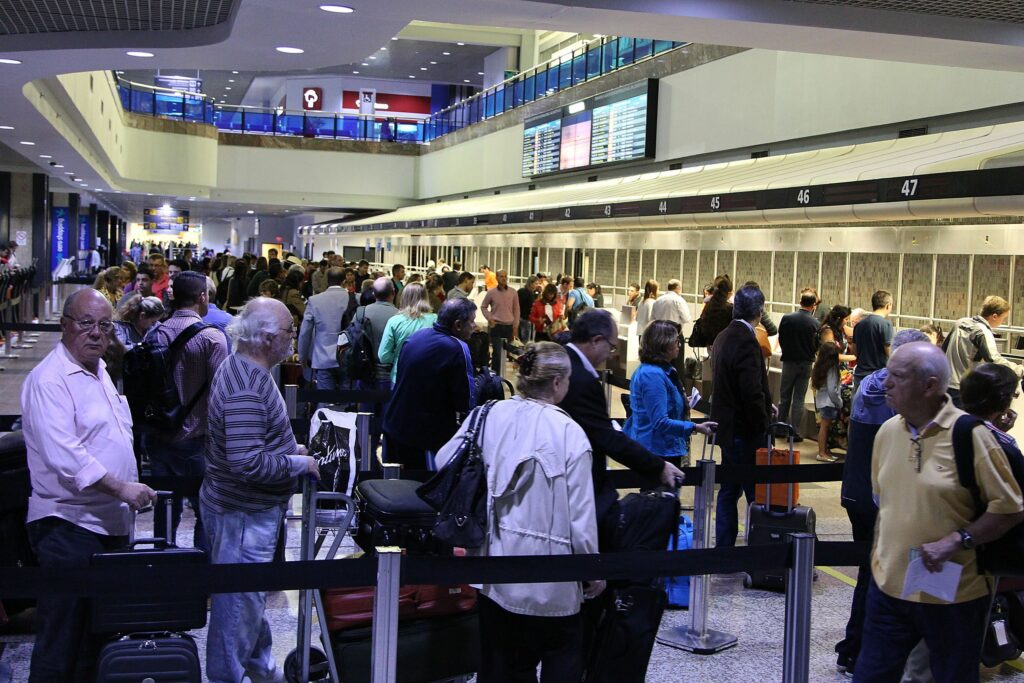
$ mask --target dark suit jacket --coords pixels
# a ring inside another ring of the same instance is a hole
[[[750,330],[742,321],[733,320],[716,338],[712,355],[713,384],[711,420],[718,422],[717,439],[718,444],[731,445],[734,436],[761,437],[767,433],[771,412],[771,398],[766,369],[758,342]]]
[[[650,477],[652,485],[656,485],[665,461],[619,431],[612,427],[601,382],[590,374],[576,352],[570,348],[566,348],[572,367],[568,393],[559,406],[569,414],[581,427],[590,441],[593,453],[592,474],[595,491],[598,521],[603,518],[617,498],[617,493],[607,478],[607,456],[640,474]]]

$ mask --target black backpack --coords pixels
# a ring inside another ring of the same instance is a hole
[[[372,381],[375,377],[378,360],[372,337],[372,321],[365,318],[365,307],[361,316],[355,314],[352,320],[345,329],[343,333],[347,339],[347,344],[338,347],[337,356],[341,371],[348,380]]]
[[[135,426],[150,431],[170,434],[180,429],[189,414],[207,390],[208,382],[183,407],[173,377],[173,370],[177,357],[191,339],[204,330],[214,326],[198,322],[181,331],[171,344],[166,346],[151,340],[141,342],[125,353],[124,362],[123,389],[130,408]]]
[[[515,396],[515,391],[510,382],[494,372],[486,366],[477,370],[474,376],[475,394],[476,404],[481,405],[491,401],[503,400],[506,398],[505,393],[505,387],[507,386],[511,395]]]
[[[1000,538],[977,548],[978,565],[979,570],[998,575],[1003,574],[1017,575],[1024,569],[1024,522],[1012,528]],[[974,500],[976,515],[980,517],[985,511],[986,507],[982,501],[974,469],[974,452],[972,436],[973,430],[985,423],[979,418],[970,414],[960,416],[954,425],[952,439],[958,478],[961,485],[969,490]],[[1024,458],[1019,450],[1008,448],[996,438],[1006,456],[1013,475],[1019,486],[1024,488]]]

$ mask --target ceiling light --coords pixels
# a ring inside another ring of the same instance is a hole
[[[235,70],[234,69],[231,73],[236,75],[239,74],[239,71]]]
[[[230,83],[234,83],[235,81],[235,79],[228,79],[229,84]]]
[[[446,56],[450,56],[451,53],[447,51],[443,52],[442,51],[442,55]]]
[[[355,70],[351,72],[354,74],[358,74],[361,73],[357,70]]]
[[[196,197],[194,196],[188,197],[189,201],[195,201],[196,199]]]
[[[305,53],[303,49],[299,48],[284,46],[279,46],[274,49],[279,52],[286,54],[300,54]]]
[[[233,89],[229,86],[225,86],[224,90],[231,90]]]
[[[391,40],[393,41],[397,41],[398,39],[398,37],[392,37]]]
[[[56,164],[55,163],[54,168],[64,168],[65,166],[61,164]]]
[[[19,65],[23,63],[19,60],[8,58],[0,58],[0,64],[15,65]]]
[[[386,47],[381,47],[381,50],[386,51],[389,49]]]
[[[429,63],[432,65],[436,65],[438,63],[435,61],[430,61]]]
[[[126,55],[133,57],[145,58],[149,58],[154,57],[154,53],[147,52],[143,51],[127,51]]]
[[[465,84],[466,83],[470,83],[471,81],[468,79],[464,79]]]
[[[426,67],[420,67],[420,70],[422,71],[426,71],[429,69]]]
[[[367,59],[373,60],[377,59],[375,58],[377,57],[372,55]]]
[[[463,42],[457,42],[456,44],[459,46],[463,46],[466,44]]]
[[[74,174],[74,172],[65,172],[66,175],[69,175],[73,176]]]
[[[363,62],[362,61],[361,66],[369,66],[369,63],[365,62]]]
[[[4,125],[0,125],[0,130],[14,130],[14,126]]]
[[[326,12],[333,13],[344,14],[353,13],[354,9],[348,6],[328,4],[324,4],[319,6],[320,9]]]
[[[255,213],[255,211],[253,210],[247,210],[247,214],[251,215]]]
[[[409,75],[408,78],[413,79],[414,79],[417,77],[413,75]]]
[[[30,146],[34,146],[35,144],[34,142],[30,141],[20,141],[20,144]]]
[[[41,154],[39,158],[50,159],[53,157],[51,155]]]

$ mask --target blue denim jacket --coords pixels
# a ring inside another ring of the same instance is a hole
[[[630,383],[630,402],[632,414],[625,424],[624,433],[656,454],[663,456],[682,456],[688,453],[686,440],[695,427],[694,423],[683,419],[686,408],[683,397],[674,380],[676,370],[667,364],[654,364],[642,363],[632,375]]]

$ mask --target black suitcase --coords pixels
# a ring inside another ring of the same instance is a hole
[[[478,670],[480,648],[478,615],[476,610],[452,616],[417,620],[399,623],[397,652],[398,662],[396,683],[427,683],[471,674]],[[372,626],[342,631],[332,635],[333,648],[341,683],[369,683],[372,646]]]
[[[751,505],[748,512],[746,542],[748,546],[788,542],[788,535],[795,533],[815,533],[816,517],[813,508],[799,505],[788,511],[776,511],[755,503]],[[758,570],[746,575],[744,582],[745,587],[783,592],[785,588],[785,569],[781,567],[775,570]]]
[[[587,658],[584,683],[644,683],[649,662],[662,617],[667,604],[667,596],[663,587],[647,584],[637,584],[613,589],[597,626],[596,635]]]
[[[26,522],[31,485],[27,459],[27,451],[22,431],[16,431],[0,436],[0,567],[12,567],[35,566],[37,562],[27,533]],[[35,605],[35,599],[11,599],[3,603],[9,615],[13,615]]]
[[[109,642],[101,649],[97,662],[97,683],[139,683],[143,681],[174,683],[201,683],[202,679],[196,642],[186,634],[157,633],[126,635]]]
[[[152,633],[180,631],[205,627],[207,615],[207,595],[187,595],[181,596],[106,598],[91,601],[91,630],[97,634]],[[171,507],[173,499],[170,492],[158,492],[167,505],[167,527],[164,538],[132,538],[129,549],[95,554],[91,559],[92,566],[119,568],[130,578],[133,567],[157,564],[180,566],[182,574],[189,574],[190,568],[208,563],[206,552],[193,548],[179,548],[167,541],[171,536]],[[136,548],[151,543],[152,548]],[[131,527],[134,531],[134,518]]]
[[[355,489],[355,499],[359,512],[359,522],[355,540],[365,552],[372,553],[378,546],[397,546],[412,552],[431,552],[443,550],[433,539],[433,529],[439,513],[419,497],[416,491],[422,483],[412,480],[390,479],[374,479],[361,482]]]

